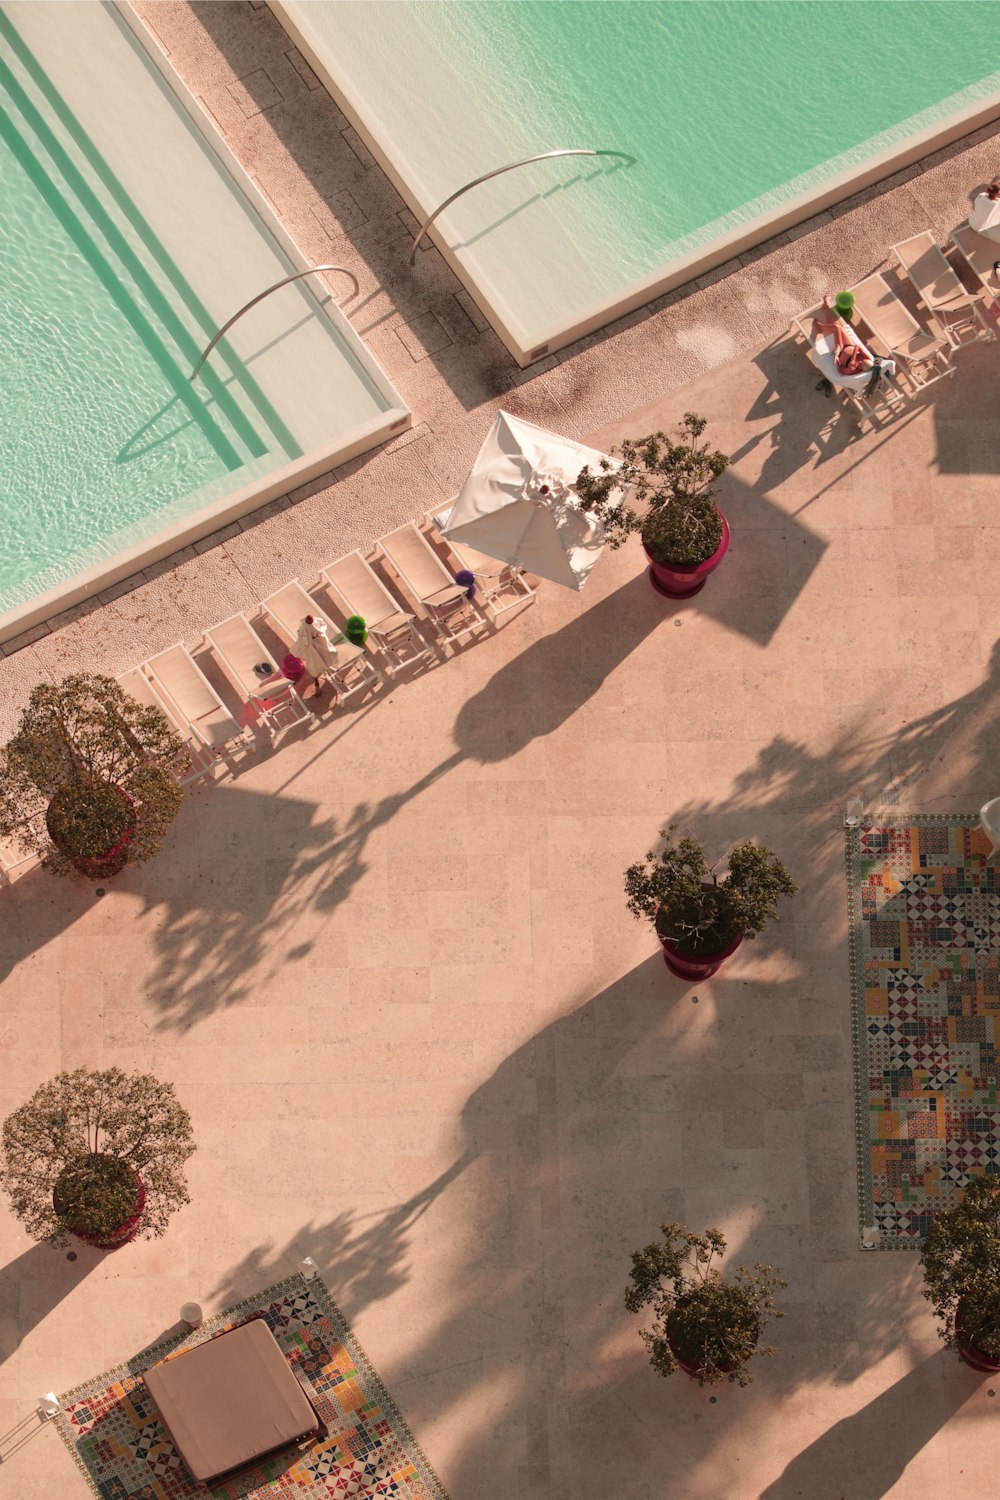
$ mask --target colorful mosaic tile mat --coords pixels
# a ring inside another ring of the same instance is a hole
[[[1000,888],[996,867],[987,863],[990,847],[974,816],[891,815],[847,831],[847,843],[860,1207],[863,1245],[867,1248],[918,1248],[935,1211],[955,1206],[971,1178],[1000,1171],[1000,1119],[997,1108],[997,1032],[1000,1015]]]
[[[195,1332],[168,1341],[61,1397],[57,1427],[98,1500],[185,1500],[212,1495],[218,1500],[387,1500],[447,1500],[443,1488],[322,1282],[296,1276],[264,1291],[207,1322]],[[158,1419],[158,1413],[140,1380],[142,1370],[256,1314],[264,1317],[328,1428],[328,1437],[301,1451],[287,1449],[209,1490],[192,1479]]]

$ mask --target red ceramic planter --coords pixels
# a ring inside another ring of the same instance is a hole
[[[120,1225],[108,1234],[103,1236],[93,1235],[78,1229],[67,1223],[65,1227],[76,1238],[97,1248],[111,1251],[122,1247],[134,1239],[138,1231],[143,1215],[146,1198],[145,1186],[138,1172],[136,1172],[137,1196],[134,1212]]]
[[[707,1371],[704,1366],[695,1365],[684,1359],[673,1342],[668,1326],[666,1330],[666,1340],[673,1356],[679,1368],[693,1379],[704,1380]],[[731,1360],[719,1363],[715,1368],[720,1375],[727,1376],[734,1372],[748,1361]]]
[[[131,797],[120,788],[115,788],[119,795],[129,806],[129,823],[121,837],[108,849],[97,855],[81,855],[54,833],[51,823],[47,816],[47,830],[54,843],[67,857],[78,872],[91,879],[108,879],[120,873],[128,862],[130,845],[137,825],[137,818]],[[60,794],[58,791],[49,802],[49,812],[57,805]]]
[[[956,1332],[958,1344],[958,1351],[960,1359],[975,1370],[986,1373],[1000,1373],[1000,1362],[995,1361],[969,1341],[964,1334],[962,1326],[962,1309],[960,1304],[957,1310],[956,1323]]]
[[[737,950],[743,940],[743,934],[739,934],[731,943],[716,952],[699,955],[693,955],[679,949],[661,934],[658,934],[663,950],[664,960],[670,970],[678,977],[695,981],[709,978],[716,973],[723,962]]]
[[[649,562],[648,577],[653,587],[661,594],[669,598],[682,599],[693,597],[704,587],[708,577],[719,565],[727,552],[730,542],[730,531],[726,517],[720,513],[723,527],[722,541],[713,555],[701,563],[693,565],[667,565],[654,560],[643,543],[643,549]]]

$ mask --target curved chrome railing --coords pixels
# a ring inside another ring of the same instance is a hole
[[[611,150],[580,148],[571,148],[547,151],[534,156],[511,163],[486,173],[469,182],[447,198],[438,207],[420,227],[411,245],[410,265],[413,266],[420,240],[438,216],[458,198],[471,189],[501,174],[529,164],[550,158],[572,155],[603,156],[619,156],[633,163],[636,159],[627,153]]]
[[[352,279],[354,290],[353,295],[357,295],[360,288],[356,276],[346,267],[330,264],[322,264],[299,271],[283,279],[258,294],[239,309],[216,333],[201,355],[189,378],[192,382],[197,376],[211,353],[221,339],[241,316],[273,292],[296,280],[320,271],[341,271]]]

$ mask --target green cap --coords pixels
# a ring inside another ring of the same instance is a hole
[[[841,291],[836,294],[835,299],[835,307],[839,310],[844,311],[848,311],[852,310],[855,304],[855,295],[849,291]]]

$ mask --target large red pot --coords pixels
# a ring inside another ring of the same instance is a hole
[[[691,565],[662,563],[654,559],[643,543],[643,549],[649,562],[648,577],[653,587],[662,595],[676,599],[686,599],[694,596],[704,587],[709,574],[719,566],[728,549],[730,542],[730,530],[725,516],[719,511],[723,528],[722,541],[712,556],[698,564]]]
[[[662,933],[657,933],[663,949],[664,960],[668,967],[677,977],[693,980],[707,979],[716,973],[723,962],[737,950],[743,940],[743,934],[739,934],[725,947],[712,953],[694,954],[682,950],[668,940]]]
[[[96,855],[84,855],[76,851],[71,842],[60,836],[57,817],[61,798],[72,795],[74,789],[68,788],[55,794],[49,803],[46,815],[47,830],[52,841],[70,861],[74,868],[84,876],[94,879],[107,879],[119,874],[128,862],[130,845],[135,833],[137,818],[132,800],[121,788],[108,784],[101,787],[102,796],[112,795],[120,801],[127,816],[127,822],[124,832],[109,848]]]
[[[674,1337],[672,1337],[668,1318],[665,1328],[666,1341],[679,1368],[691,1377],[700,1381],[705,1380],[707,1373],[706,1367],[695,1363],[683,1356]],[[749,1353],[743,1360],[722,1360],[713,1367],[720,1376],[728,1376],[747,1363],[751,1356]],[[754,1343],[759,1339],[759,1327]]]
[[[962,1324],[962,1307],[960,1303],[956,1315],[956,1333],[959,1357],[964,1362],[975,1370],[987,1373],[1000,1373],[1000,1362],[994,1360],[988,1355],[974,1345],[964,1334]]]
[[[112,1250],[120,1248],[134,1239],[138,1231],[144,1210],[146,1198],[145,1187],[140,1175],[132,1169],[136,1184],[136,1196],[134,1202],[133,1212],[115,1228],[102,1235],[93,1234],[74,1226],[70,1220],[64,1217],[65,1228],[77,1239],[101,1249]],[[58,1180],[53,1192],[53,1201],[57,1213],[61,1213],[59,1195]]]

